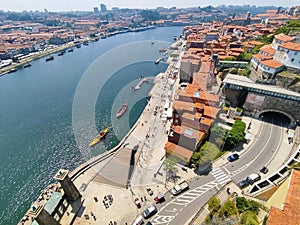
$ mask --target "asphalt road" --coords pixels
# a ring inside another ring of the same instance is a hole
[[[278,120],[276,121],[277,125],[272,123],[272,119],[268,119],[268,122],[263,121],[260,133],[255,136],[256,140],[245,153],[240,152],[240,158],[236,161],[227,164],[210,172],[210,174],[206,176],[200,176],[199,179],[194,180],[189,183],[190,189],[180,195],[173,198],[170,193],[165,196],[166,200],[164,203],[157,205],[159,212],[154,216],[151,219],[152,224],[159,224],[182,225],[192,217],[209,199],[209,198],[217,193],[217,187],[219,188],[225,185],[230,179],[237,183],[245,178],[249,175],[255,172],[257,173],[259,169],[268,164],[276,154],[282,140],[282,135],[283,129]]]

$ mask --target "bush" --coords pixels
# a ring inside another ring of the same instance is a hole
[[[234,68],[229,72],[232,74],[238,74],[238,69]]]
[[[221,206],[221,202],[220,201],[217,197],[213,196],[213,198],[212,196],[208,202],[208,208],[211,214],[215,213],[219,210]]]
[[[219,212],[219,216],[223,217],[227,217],[226,218],[237,214],[238,212],[236,206],[233,201],[227,200],[224,204],[220,209]]]
[[[239,212],[240,213],[247,211],[250,211],[255,214],[258,214],[259,211],[263,206],[259,203],[255,201],[251,200],[247,200],[246,198],[242,197],[237,197],[236,200],[236,205]]]
[[[242,224],[249,225],[256,225],[260,224],[258,223],[258,219],[256,215],[256,214],[250,211],[245,211],[242,215],[240,223]]]

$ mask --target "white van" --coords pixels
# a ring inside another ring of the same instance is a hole
[[[259,174],[255,173],[254,173],[250,175],[245,179],[251,184],[251,185],[262,178],[261,177]]]

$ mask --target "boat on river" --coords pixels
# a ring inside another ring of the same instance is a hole
[[[55,59],[54,58],[53,56],[49,57],[44,60],[47,62]]]
[[[128,101],[125,103],[124,103],[117,113],[116,115],[118,118],[122,116],[125,112],[127,109],[128,105]]]
[[[101,140],[105,137],[108,132],[110,128],[111,127],[108,127],[106,128],[99,133],[89,144],[90,148],[91,147],[95,145]]]
[[[23,68],[26,68],[31,67],[31,64],[26,64],[26,66],[25,64]]]

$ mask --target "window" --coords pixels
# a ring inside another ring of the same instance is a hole
[[[292,63],[294,60],[294,58],[292,58],[291,61]]]
[[[294,55],[298,55],[296,54],[299,52],[295,51]]]

